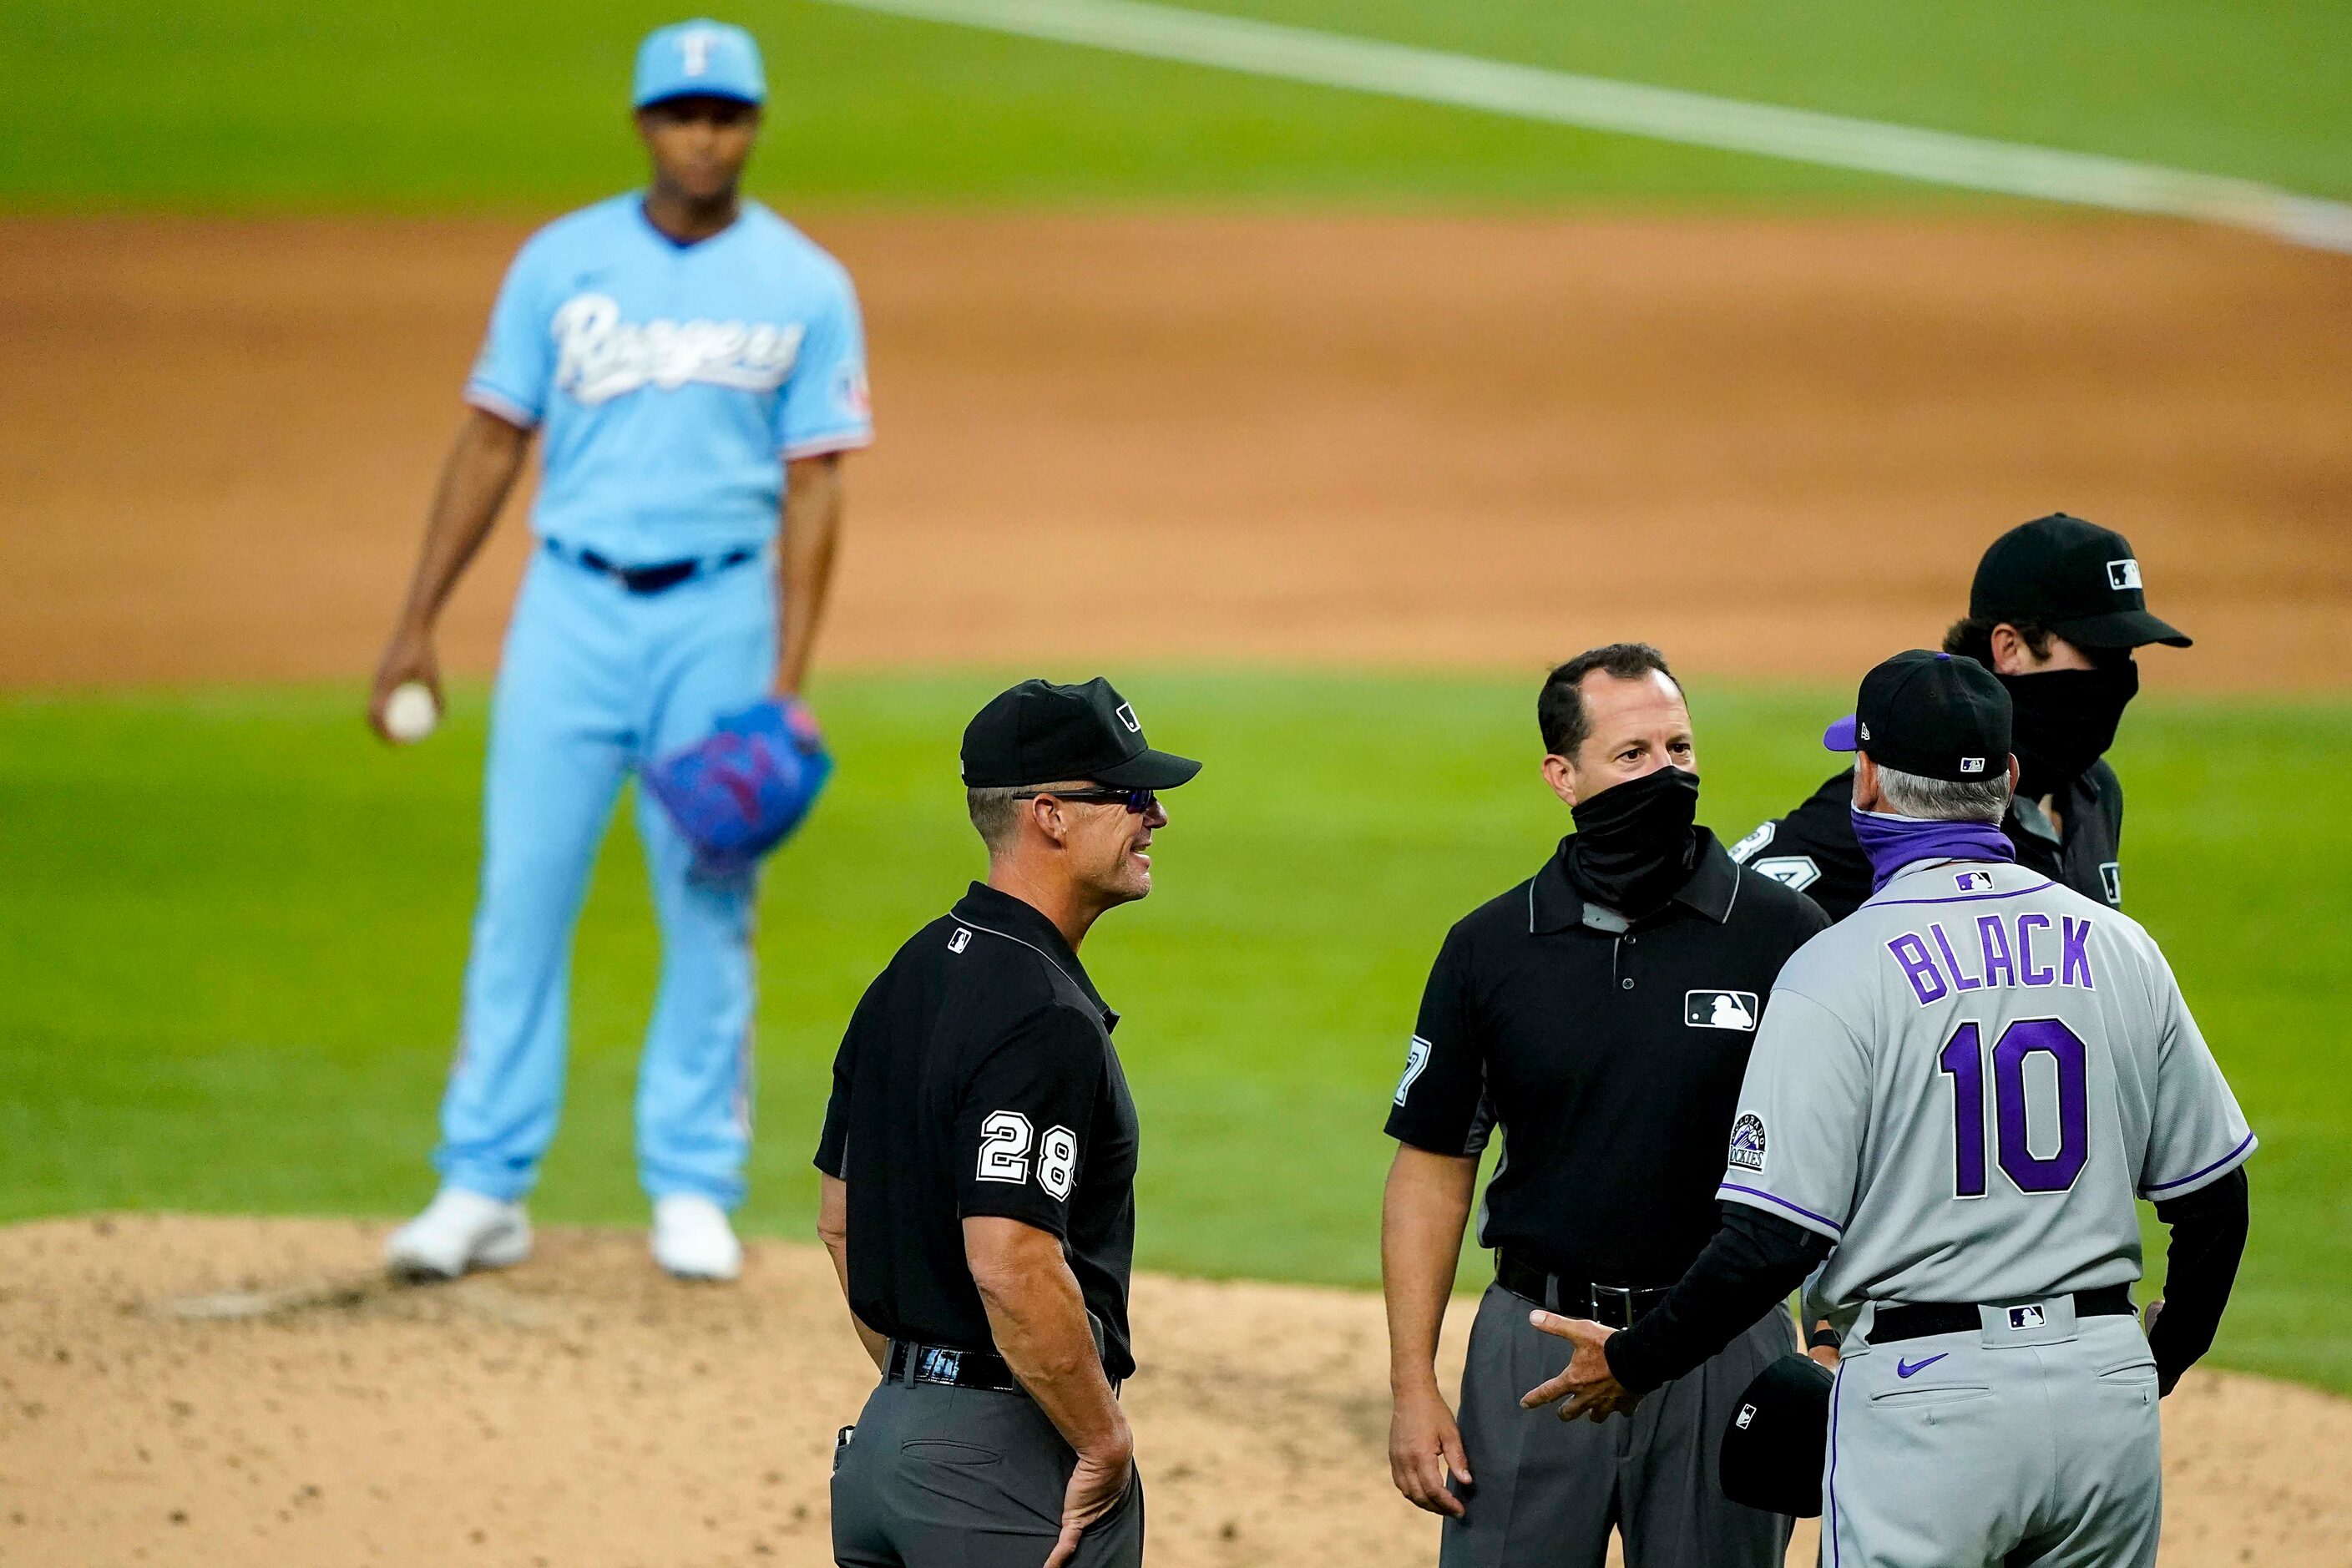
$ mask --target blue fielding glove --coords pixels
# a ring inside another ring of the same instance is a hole
[[[800,700],[768,700],[719,718],[710,736],[655,763],[643,773],[643,783],[694,847],[698,869],[721,874],[746,870],[787,838],[805,818],[832,773],[833,765],[812,711]]]

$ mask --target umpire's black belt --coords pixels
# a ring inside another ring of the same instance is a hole
[[[1982,1324],[1980,1308],[1973,1304],[1944,1303],[1880,1304],[1866,1335],[1870,1344],[1879,1344],[1945,1333],[1974,1331]],[[2128,1286],[2117,1285],[2073,1294],[2075,1317],[2132,1315],[2136,1310]]]
[[[891,1341],[885,1372],[888,1380],[1004,1392],[1022,1392],[1022,1386],[1003,1359],[992,1352],[931,1345],[895,1339]]]
[[[692,558],[640,566],[622,566],[593,550],[573,549],[551,538],[546,541],[546,550],[555,556],[614,581],[633,595],[658,595],[699,576],[709,575],[755,559],[760,552],[742,547],[712,558]]]
[[[1664,1300],[1669,1289],[1607,1285],[1581,1278],[1581,1271],[1562,1272],[1547,1268],[1539,1262],[1508,1251],[1496,1251],[1496,1281],[1505,1289],[1553,1312],[1591,1319],[1612,1328],[1623,1329]]]

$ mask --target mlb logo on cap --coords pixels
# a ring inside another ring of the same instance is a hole
[[[2107,562],[2105,566],[2110,587],[2116,591],[2140,590],[2143,586],[2139,564],[2136,559],[2127,558]]]
[[[1980,757],[1962,757],[1959,763],[1960,772],[1965,774],[1979,774],[1984,771],[1985,759]]]

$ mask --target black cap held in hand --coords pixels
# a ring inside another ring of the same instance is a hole
[[[2012,706],[2008,691],[1989,670],[1970,658],[1912,649],[1873,668],[1861,684],[1855,714],[1831,725],[1822,739],[1828,750],[1863,752],[1881,765],[1922,777],[1956,782],[2006,778],[2011,748]]]
[[[966,727],[961,748],[961,773],[967,788],[1002,788],[1091,781],[1116,787],[1169,789],[1188,782],[1201,770],[1198,762],[1150,749],[1133,708],[1101,677],[1079,686],[1056,685],[1040,679],[1026,679],[989,701]]]
[[[1969,614],[1972,618],[2039,624],[2084,649],[2121,649],[2156,642],[2187,648],[2192,640],[2147,611],[2139,563],[2128,541],[2117,532],[2062,512],[2019,525],[1995,541],[1980,560],[1970,589]]]

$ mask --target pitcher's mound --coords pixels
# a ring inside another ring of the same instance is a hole
[[[349,1222],[124,1216],[45,1222],[0,1231],[0,1563],[326,1567],[362,1563],[520,1564],[556,1568],[827,1563],[826,1485],[834,1429],[853,1419],[870,1380],[821,1251],[756,1244],[738,1287],[682,1287],[657,1274],[634,1233],[552,1231],[524,1268],[448,1286],[395,1289],[373,1270],[382,1228]],[[1381,1302],[1369,1294],[1145,1278],[1137,1286],[1137,1331],[1146,1366],[1127,1394],[1151,1494],[1152,1562],[1163,1568],[1216,1564],[1426,1564],[1434,1561],[1435,1524],[1397,1499],[1387,1480],[1385,1370]],[[2200,1375],[2168,1403],[2168,1564],[2340,1564],[2352,1560],[2352,1403],[2246,1376]]]

